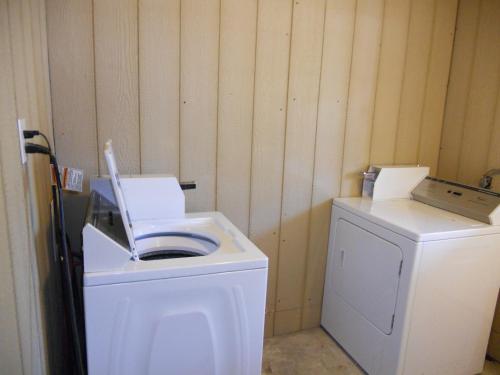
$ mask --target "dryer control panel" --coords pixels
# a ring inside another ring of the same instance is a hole
[[[500,194],[484,189],[455,182],[430,177],[426,177],[412,192],[412,198],[423,203],[439,208],[459,214],[463,216],[493,225],[500,225]]]

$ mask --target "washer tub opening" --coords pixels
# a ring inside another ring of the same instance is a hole
[[[139,259],[144,261],[166,259],[202,256],[209,255],[218,249],[220,245],[218,239],[210,235],[192,232],[162,232],[158,233],[152,233],[140,236],[136,238],[136,244],[138,244]]]

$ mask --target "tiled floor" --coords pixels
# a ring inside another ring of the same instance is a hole
[[[280,336],[266,339],[264,344],[263,375],[353,375],[360,375],[364,373],[325,332],[320,328],[316,328],[288,335]],[[500,375],[500,363],[486,362],[485,370],[481,375]]]

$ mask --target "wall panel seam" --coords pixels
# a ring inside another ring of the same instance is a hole
[[[178,44],[179,48],[178,63],[179,67],[178,92],[178,119],[177,117],[178,125],[177,123],[178,129],[178,155],[177,159],[178,169],[177,167],[179,181],[181,177],[181,149],[182,145],[181,138],[181,123],[182,125],[181,117],[182,113],[181,108],[181,103],[183,102],[183,98],[181,96],[182,90],[182,58],[181,60],[182,54],[182,0],[178,0],[179,6],[179,37]]]
[[[99,149],[99,119],[98,114],[97,91],[96,63],[96,58],[95,27],[95,0],[88,0],[91,1],[92,31],[92,41],[93,67],[92,72],[93,70],[94,90],[94,98],[95,120],[96,136],[97,160],[97,171],[99,176],[102,175],[101,166],[99,155],[100,150]]]
[[[491,151],[491,149],[494,137],[493,138],[493,133],[495,129],[495,124],[497,109],[498,102],[500,97],[500,74],[497,80],[497,87],[495,97],[495,105],[492,112],[492,115],[489,126],[489,130],[490,136],[488,142],[488,146],[487,153],[488,159]],[[497,70],[500,70],[500,63],[499,61],[497,68]],[[489,165],[489,160],[486,161]]]
[[[373,109],[371,119],[371,127],[369,147],[368,153],[369,159],[369,163],[371,163],[372,148],[373,144],[374,128],[374,124],[378,95],[378,90],[380,70],[381,50],[383,39],[383,35],[385,26],[386,10],[386,0],[383,1],[382,20],[381,25],[379,33],[379,44],[378,48],[377,69],[374,90]]]
[[[249,168],[250,168],[248,181],[249,185],[248,204],[248,210],[247,231],[249,237],[250,235],[251,220],[252,204],[252,195],[253,163],[254,149],[254,130],[255,108],[256,83],[257,61],[257,48],[259,40],[258,41],[259,32],[258,34],[259,16],[259,6],[262,0],[257,0],[256,8],[255,31],[254,61],[253,78],[252,108],[252,114],[250,134],[250,161]]]
[[[321,91],[321,86],[323,67],[323,57],[325,41],[325,29],[327,8],[328,0],[324,0],[322,42],[320,58],[319,72],[316,107],[315,133],[314,138],[314,150],[312,163],[313,167],[312,171],[311,192],[307,223],[307,230],[306,241],[307,245],[305,253],[305,257],[302,289],[302,307],[300,310],[300,324],[302,325],[305,303],[307,276],[307,271],[309,263],[310,246],[311,226],[311,213],[313,205],[314,191],[315,184],[316,162],[317,135],[319,111],[319,106]]]
[[[47,56],[48,69],[46,73],[48,81],[49,97],[50,114],[49,116],[50,120],[48,124],[50,127],[50,131],[52,139],[52,148],[54,153],[57,154],[56,138],[55,133],[55,126],[52,114],[54,111],[53,101],[50,100],[50,96],[52,84],[50,68],[50,53],[49,42],[47,38],[46,50]],[[46,21],[48,18],[48,14],[45,2],[44,0],[43,18],[44,16]],[[45,22],[45,28],[44,32],[48,35],[48,22]]]
[[[446,109],[448,105],[448,101],[449,97],[448,92],[451,79],[451,74],[453,66],[454,60],[453,55],[454,57],[454,48],[456,39],[457,31],[457,22],[459,14],[460,0],[457,0],[456,11],[455,15],[453,37],[451,43],[451,48],[450,59],[448,69],[448,76],[445,93],[444,108],[442,116],[441,124],[440,141],[438,159],[436,170],[436,175],[439,176],[441,172],[440,169],[440,163],[439,161],[443,147],[443,143],[444,137],[443,138],[444,130],[444,125],[446,113]]]
[[[433,49],[435,44],[436,22],[438,21],[436,16],[437,12],[437,6],[438,2],[443,0],[434,0],[433,9],[433,14],[432,27],[430,35],[430,44],[427,58],[425,78],[424,93],[420,115],[419,124],[419,129],[417,143],[418,147],[415,161],[418,165],[419,161],[420,153],[422,137],[423,125],[424,115],[426,107],[426,101],[428,92],[429,78],[429,74],[432,57],[433,53]]]
[[[141,109],[141,73],[140,58],[141,54],[140,37],[140,0],[136,0],[136,25],[137,23],[136,32],[136,38],[137,42],[136,46],[137,52],[137,95],[138,125],[138,142],[139,170],[139,174],[142,174],[143,167],[142,164],[142,138]]]
[[[46,65],[44,69],[46,79],[44,83],[45,89],[45,105],[47,108],[47,126],[50,127],[48,136],[52,141],[53,146],[55,152],[55,138],[53,122],[52,109],[52,103],[50,89],[50,72],[49,59],[48,52],[49,54],[48,41],[48,35],[47,12],[46,1],[41,1],[41,7],[39,16],[40,18],[41,25],[40,29],[41,33],[40,37],[40,41],[42,45],[43,54],[43,58]]]
[[[292,5],[291,9],[289,39],[289,51],[287,71],[287,83],[284,108],[285,112],[284,130],[283,139],[282,169],[281,184],[281,196],[280,211],[278,227],[279,234],[278,237],[278,249],[276,257],[276,264],[277,270],[279,270],[280,257],[280,253],[282,249],[282,234],[281,230],[282,226],[283,204],[284,176],[285,165],[286,145],[288,122],[288,98],[289,94],[290,72],[290,68],[292,49],[293,30],[295,5],[295,0],[290,0]],[[274,300],[275,312],[277,310],[279,275],[279,271],[276,277],[274,288],[275,302]],[[273,330],[276,323],[277,318],[275,313],[274,317]]]
[[[402,81],[400,90],[398,110],[397,120],[397,124],[395,138],[395,146],[393,152],[393,156],[392,158],[393,164],[396,159],[396,156],[398,148],[398,139],[400,127],[401,109],[401,95],[403,91],[406,81],[406,76],[407,64],[409,39],[410,31],[410,27],[412,22],[413,6],[414,2],[419,0],[411,0],[410,3],[409,16],[407,28],[405,47],[405,52],[403,66],[402,77]]]
[[[218,156],[219,152],[219,139],[220,133],[219,118],[220,118],[219,114],[220,108],[219,109],[220,97],[220,73],[221,51],[221,34],[222,12],[222,2],[223,0],[219,0],[218,40],[217,73],[217,78],[216,109],[216,128],[215,151],[215,157],[214,196],[214,206],[217,211],[218,209],[218,192],[219,160]]]
[[[339,188],[338,190],[341,197],[342,195],[342,185],[344,178],[344,162],[346,151],[345,143],[347,136],[347,131],[345,131],[347,128],[348,117],[347,114],[350,104],[350,94],[352,74],[353,57],[354,49],[354,41],[356,33],[358,12],[358,0],[356,0],[355,9],[355,13],[353,21],[353,32],[351,40],[351,52],[350,57],[349,76],[349,80],[347,84],[347,98],[345,108],[344,124],[343,145],[342,155],[340,176],[339,183]]]
[[[471,64],[470,69],[467,85],[466,105],[465,108],[462,123],[459,146],[457,166],[455,179],[459,180],[458,179],[461,174],[462,160],[462,153],[465,133],[466,121],[469,112],[470,106],[470,90],[472,82],[472,78],[475,67],[477,60],[478,43],[479,27],[483,14],[483,2],[484,1],[480,0],[479,9],[479,13],[476,19],[476,23],[474,39],[474,56]]]

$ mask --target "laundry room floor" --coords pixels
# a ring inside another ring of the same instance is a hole
[[[330,337],[322,328],[315,328],[287,335],[273,337],[265,340],[264,347],[263,366],[262,375],[329,375],[333,374],[338,375],[360,375],[364,373],[334,341]],[[500,363],[487,361],[485,365],[485,369],[481,375],[500,375]]]

